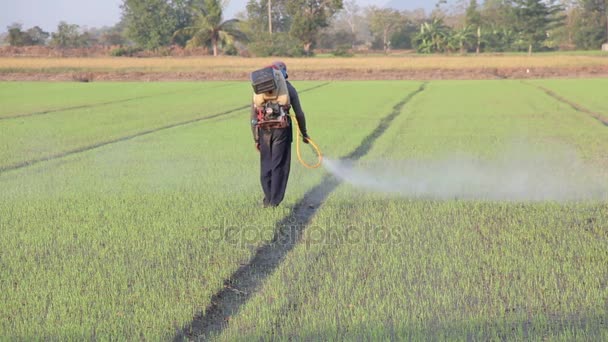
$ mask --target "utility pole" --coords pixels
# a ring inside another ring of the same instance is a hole
[[[478,25],[477,30],[477,39],[476,54],[478,55],[480,54],[481,36],[481,27],[482,26]]]
[[[605,8],[606,22],[606,43],[602,45],[602,51],[608,51],[608,0],[606,0]]]
[[[270,0],[268,0],[268,22],[269,32],[271,36],[272,34],[272,10],[271,12],[272,1]]]
[[[606,43],[608,46],[608,0],[605,0],[604,7],[605,14],[606,18]]]

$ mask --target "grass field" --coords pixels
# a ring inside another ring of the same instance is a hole
[[[608,340],[608,157],[608,127],[588,113],[608,114],[608,104],[602,100],[607,79],[578,80],[491,81],[439,81],[293,82],[300,91],[311,134],[329,160],[348,159],[360,170],[377,173],[394,188],[367,187],[351,180],[339,181],[326,170],[306,170],[294,159],[286,201],[276,210],[262,210],[257,157],[247,120],[250,85],[244,82],[148,83],[0,83],[0,340],[65,339],[157,340],[203,334],[218,340],[287,339],[460,340]],[[458,163],[472,159],[493,163],[506,157],[535,159],[534,170],[544,170],[547,187],[532,187],[512,198],[508,192],[512,165],[509,158],[492,171],[502,175],[483,191],[468,199],[465,195]],[[269,264],[256,262],[257,252],[271,245],[276,231],[302,224],[300,237],[269,270],[255,270]],[[222,290],[241,298],[220,327],[196,328]],[[397,180],[411,176],[434,181],[425,189],[399,188]],[[253,288],[239,287],[245,279],[236,271],[247,264],[260,285]],[[412,163],[423,166],[423,175],[413,175]],[[547,88],[563,99],[547,94]]]

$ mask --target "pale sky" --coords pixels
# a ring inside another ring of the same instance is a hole
[[[120,18],[121,11],[119,7],[123,0],[0,0],[0,33],[8,30],[5,28],[15,22],[22,23],[25,29],[38,25],[45,31],[52,32],[56,30],[57,26],[60,21],[65,21],[70,24],[77,24],[83,27],[94,27],[111,26],[118,22]]]
[[[16,22],[22,24],[25,29],[38,25],[44,30],[50,32],[55,31],[59,22],[64,21],[70,24],[76,24],[82,27],[95,27],[112,26],[119,21],[121,14],[120,5],[123,0],[0,0],[0,32],[6,32],[9,25]],[[225,11],[225,18],[231,18],[238,12],[244,11],[247,0],[231,0]],[[371,5],[382,6],[390,0],[356,0],[361,7]],[[433,3],[437,0],[427,0]],[[401,0],[407,2],[414,0]]]

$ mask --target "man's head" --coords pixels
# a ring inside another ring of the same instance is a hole
[[[285,63],[281,61],[276,61],[272,64],[273,68],[280,70],[286,80],[288,77],[287,68]]]

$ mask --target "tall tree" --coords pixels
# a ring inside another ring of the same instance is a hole
[[[58,24],[56,32],[52,33],[50,45],[55,47],[62,48],[74,48],[86,46],[88,42],[88,35],[85,33],[81,34],[79,25],[73,24],[69,24],[63,21]]]
[[[478,4],[479,3],[475,0],[470,0],[469,4],[466,10],[465,21],[465,26],[471,26],[475,28],[481,26],[481,15],[479,11]]]
[[[246,7],[247,17],[247,26],[251,33],[258,34],[269,32],[268,8],[269,0],[249,0]],[[290,27],[290,17],[287,12],[286,6],[287,0],[272,0],[271,15],[272,32],[288,32]]]
[[[183,27],[187,26],[190,21],[190,15],[187,10],[190,0],[124,0],[121,6],[123,19],[125,21],[127,29],[127,36],[140,46],[149,49],[154,49],[171,43],[173,33]]]
[[[10,46],[23,46],[30,45],[30,38],[26,32],[22,31],[22,25],[18,23],[15,23],[7,27],[8,31],[7,41]]]
[[[398,27],[402,20],[401,14],[397,11],[393,9],[385,8],[380,9],[375,7],[370,9],[369,23],[372,34],[377,37],[381,37],[383,45],[383,49],[386,54],[390,48],[391,43],[390,38],[393,33]]]
[[[343,8],[343,4],[342,0],[292,0],[287,3],[287,9],[288,13],[293,19],[290,30],[290,34],[294,37],[300,40],[303,45],[306,54],[310,56],[312,47],[316,41],[319,31],[323,28],[328,26],[330,20],[337,11]]]
[[[34,26],[26,31],[27,35],[29,36],[31,45],[45,45],[50,35],[49,33],[43,30],[38,26]]]
[[[513,49],[513,44],[516,39],[516,33],[519,29],[516,26],[516,22],[514,14],[513,5],[511,0],[486,0],[480,6],[481,22],[482,29],[480,31],[480,43],[485,51],[503,52],[508,51]]]
[[[598,49],[603,43],[608,42],[608,0],[578,0],[578,6],[576,6],[574,13],[574,28],[573,39],[577,48],[582,49]]]
[[[183,28],[175,32],[173,36],[182,35],[186,35],[191,37],[187,42],[187,46],[192,47],[200,46],[210,43],[212,47],[214,56],[218,55],[218,48],[220,44],[233,44],[235,40],[246,40],[244,33],[238,27],[239,20],[235,19],[230,19],[223,22],[223,14],[222,3],[218,0],[202,0],[199,4],[193,5],[192,10],[194,14],[192,25]]]
[[[466,11],[464,28],[459,32],[460,36],[469,36],[471,30],[473,30],[476,38],[476,53],[479,54],[481,46],[481,30],[482,20],[481,15],[479,11],[478,4],[477,0],[470,0]],[[464,47],[464,41],[461,46],[461,54]]]
[[[127,41],[125,37],[126,25],[123,19],[113,26],[105,29],[101,32],[100,37],[100,42],[102,45],[109,46],[126,45]]]
[[[361,8],[357,4],[355,0],[348,0],[343,3],[343,10],[339,11],[337,17],[342,21],[347,24],[349,30],[352,38],[351,45],[354,49],[357,41],[358,25],[361,20],[361,16],[360,14]]]
[[[564,48],[568,49],[574,46],[574,34],[576,30],[576,24],[577,4],[578,0],[559,0],[563,8],[565,17],[564,23],[565,24],[553,31],[553,37],[557,42],[560,48]]]
[[[481,12],[482,24],[485,27],[491,27],[495,29],[515,29],[515,21],[512,0],[485,0],[480,11]]]
[[[36,26],[31,28],[26,31],[22,31],[22,25],[17,23],[7,26],[8,32],[6,40],[11,46],[23,46],[42,45],[46,44],[46,42],[50,35],[48,32],[43,31],[40,27]]]
[[[554,0],[512,0],[514,6],[513,8],[517,27],[524,42],[528,47],[528,53],[531,54],[534,48],[540,47],[546,40],[549,32],[553,29],[562,24],[564,19],[562,6]]]

